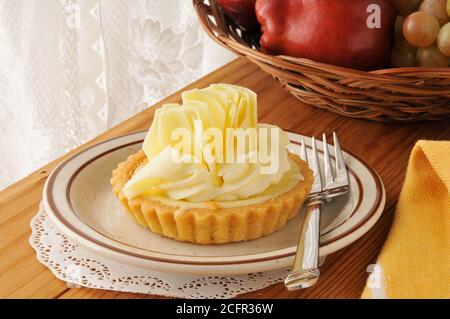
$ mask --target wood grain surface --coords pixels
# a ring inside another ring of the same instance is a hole
[[[183,90],[196,87],[200,88],[218,82],[239,84],[252,89],[258,93],[259,105],[259,118],[261,122],[276,124],[284,129],[307,135],[319,136],[323,132],[330,133],[335,130],[339,135],[342,146],[363,158],[376,169],[385,184],[387,195],[387,203],[382,216],[372,230],[351,245],[327,257],[321,271],[322,275],[317,285],[309,289],[289,292],[280,283],[262,290],[241,295],[240,298],[359,298],[367,278],[366,266],[374,262],[388,233],[406,169],[410,151],[418,139],[431,139],[435,140],[450,139],[450,121],[428,122],[409,124],[385,124],[347,118],[304,105],[284,91],[276,81],[243,58],[239,58],[222,68],[193,83]],[[81,149],[105,139],[131,132],[147,129],[150,125],[155,108],[169,102],[178,102],[180,98],[180,91],[115,127],[86,144],[40,169],[0,193],[0,298],[155,298],[159,296],[132,294],[81,288],[69,289],[65,283],[55,278],[48,269],[38,262],[28,240],[30,233],[30,221],[37,211],[45,181],[49,174],[61,160]]]

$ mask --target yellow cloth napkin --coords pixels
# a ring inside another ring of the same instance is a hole
[[[406,177],[400,196],[393,224],[387,239],[377,261],[376,269],[384,280],[383,297],[392,298],[450,298],[450,151],[450,141],[418,141],[413,150],[409,162]],[[362,298],[378,297],[373,285],[368,284],[363,293]]]

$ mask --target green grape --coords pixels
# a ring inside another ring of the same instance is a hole
[[[442,27],[438,35],[437,40],[438,47],[442,54],[443,54],[450,57],[450,22],[449,22]]]
[[[449,17],[446,10],[447,2],[447,0],[424,0],[420,6],[419,10],[425,12],[426,12],[436,17],[441,25],[443,25],[449,21]]]
[[[421,0],[395,0],[395,4],[396,4],[398,10],[402,16],[407,16],[412,13],[418,10]]]
[[[434,43],[437,37],[440,27],[438,20],[433,16],[425,12],[419,11],[411,14],[406,18],[403,27],[403,34],[408,43],[414,46],[421,47],[425,47],[430,45]]]
[[[403,30],[402,30],[405,19],[405,17],[401,16],[397,16],[395,24],[395,39],[398,40],[404,39],[403,32]]]
[[[396,43],[391,53],[391,65],[394,67],[411,67],[416,66],[416,53],[417,49],[403,40]]]
[[[439,50],[436,45],[432,45],[422,48],[418,48],[416,56],[418,65],[424,67],[448,67],[450,64],[450,58],[442,54]]]

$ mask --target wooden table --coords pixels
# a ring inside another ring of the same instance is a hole
[[[321,269],[322,275],[317,285],[309,289],[292,292],[285,290],[282,284],[277,284],[262,290],[242,295],[243,298],[358,298],[363,290],[367,276],[366,267],[375,261],[389,230],[394,213],[396,203],[403,181],[409,154],[416,141],[420,139],[450,139],[450,121],[416,123],[412,124],[386,124],[346,118],[302,104],[283,90],[277,82],[242,57],[183,89],[198,88],[219,82],[240,84],[258,92],[260,121],[275,124],[286,130],[294,131],[302,134],[319,136],[323,132],[337,131],[343,147],[361,156],[377,170],[384,182],[387,194],[387,201],[384,213],[373,229],[353,244],[329,256]],[[48,269],[37,261],[34,251],[28,243],[30,232],[30,220],[36,214],[45,182],[50,173],[63,159],[77,151],[102,140],[130,132],[143,130],[149,127],[154,109],[165,103],[180,101],[180,91],[150,108],[113,128],[86,144],[40,169],[0,193],[0,298],[153,298],[157,296],[147,296],[90,289],[69,289],[65,283],[55,278]]]

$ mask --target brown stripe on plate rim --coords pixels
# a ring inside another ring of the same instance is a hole
[[[174,260],[144,255],[132,252],[115,247],[100,241],[80,231],[68,222],[61,214],[56,207],[52,194],[53,184],[57,175],[70,161],[95,147],[128,136],[146,132],[135,132],[109,139],[91,146],[73,155],[64,161],[52,172],[47,181],[48,185],[46,194],[50,208],[64,226],[77,235],[99,246],[112,250],[121,254],[134,257],[153,261],[177,264],[214,265],[227,265],[253,263],[274,260],[295,255],[295,252],[260,258],[238,261],[207,262],[195,261]],[[352,233],[366,223],[375,213],[379,208],[381,204],[381,182],[375,171],[363,160],[354,154],[343,149],[347,153],[359,160],[369,171],[375,180],[377,192],[376,203],[363,220],[344,233],[321,244],[321,247],[336,241]],[[85,163],[71,176],[71,180],[68,185],[69,186],[75,175],[95,160],[118,149],[119,149],[140,143],[144,140],[140,140],[116,147],[99,155]],[[137,248],[123,243],[99,233],[99,234],[128,247]],[[352,174],[359,183],[358,184],[362,192],[361,183],[352,170]],[[69,198],[69,204],[73,214],[77,215],[73,208]],[[184,256],[194,258],[199,256],[192,256],[165,254],[172,256]],[[252,254],[238,255],[231,257],[238,257],[247,256]],[[70,187],[67,188],[65,193],[70,192]],[[363,193],[358,198],[360,203]],[[290,142],[298,145],[299,143],[292,141]],[[253,254],[256,255],[263,254],[263,252]],[[97,233],[98,231],[87,225]],[[210,256],[214,258],[219,256]],[[298,133],[290,132],[298,135]]]

